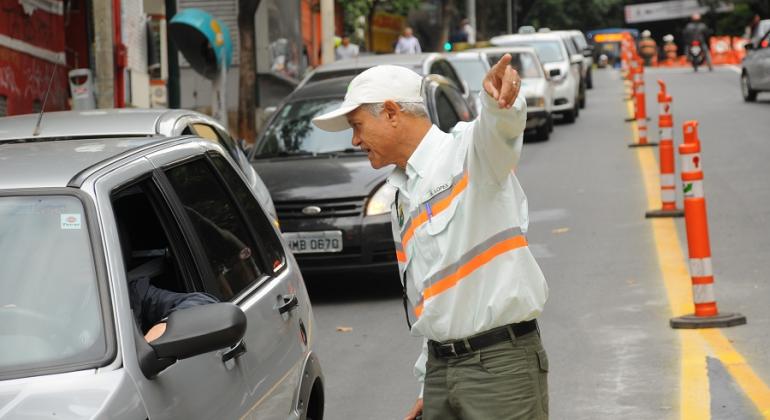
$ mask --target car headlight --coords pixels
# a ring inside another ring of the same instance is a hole
[[[545,99],[542,97],[527,97],[526,101],[528,108],[537,107],[541,108],[545,106]]]
[[[390,212],[392,204],[394,203],[395,198],[396,188],[387,183],[385,183],[378,188],[368,201],[365,214],[367,216],[371,216],[383,214]]]

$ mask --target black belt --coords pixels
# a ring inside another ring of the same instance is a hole
[[[464,340],[458,340],[441,343],[431,340],[428,341],[429,348],[436,357],[452,357],[461,356],[472,352],[498,343],[513,340],[508,330],[511,329],[515,337],[519,337],[537,330],[537,324],[536,320],[531,320],[495,328],[486,332],[470,337]]]

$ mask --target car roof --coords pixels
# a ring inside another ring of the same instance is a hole
[[[0,191],[4,189],[58,187],[65,187],[77,175],[87,169],[116,157],[145,147],[152,146],[171,140],[163,137],[127,137],[125,138],[54,140],[12,141],[0,141]]]
[[[554,31],[555,32],[551,32],[528,34],[510,34],[498,36],[491,38],[490,41],[493,45],[500,46],[504,45],[507,42],[523,42],[539,40],[544,40],[561,41],[563,37]]]
[[[188,110],[150,109],[127,109],[104,109],[81,111],[69,111],[47,112],[43,114],[40,127],[40,132],[38,136],[32,135],[39,114],[29,114],[17,116],[0,118],[0,140],[6,140],[32,138],[70,137],[79,138],[152,136],[158,134],[159,124],[163,121],[173,120],[186,115],[203,115]]]
[[[319,66],[313,72],[320,72],[335,71],[349,69],[367,69],[377,65],[388,64],[413,67],[418,68],[420,73],[422,73],[422,67],[424,62],[430,59],[443,58],[441,54],[437,53],[421,53],[417,54],[392,54],[370,55],[360,56],[356,58],[341,60]]]
[[[473,61],[483,59],[480,54],[481,50],[479,49],[474,49],[472,50],[468,50],[446,54],[446,58],[450,61]]]
[[[480,48],[475,50],[481,53],[526,53],[537,54],[534,47],[523,45],[516,45],[514,46],[500,46]]]

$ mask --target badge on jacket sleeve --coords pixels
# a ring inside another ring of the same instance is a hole
[[[404,216],[403,205],[399,203],[399,205],[397,211],[397,215],[399,226],[399,228],[403,227],[404,221]]]

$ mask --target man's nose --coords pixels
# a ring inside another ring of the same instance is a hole
[[[351,142],[353,146],[359,146],[361,143],[361,141],[359,137],[354,133],[352,137]]]

